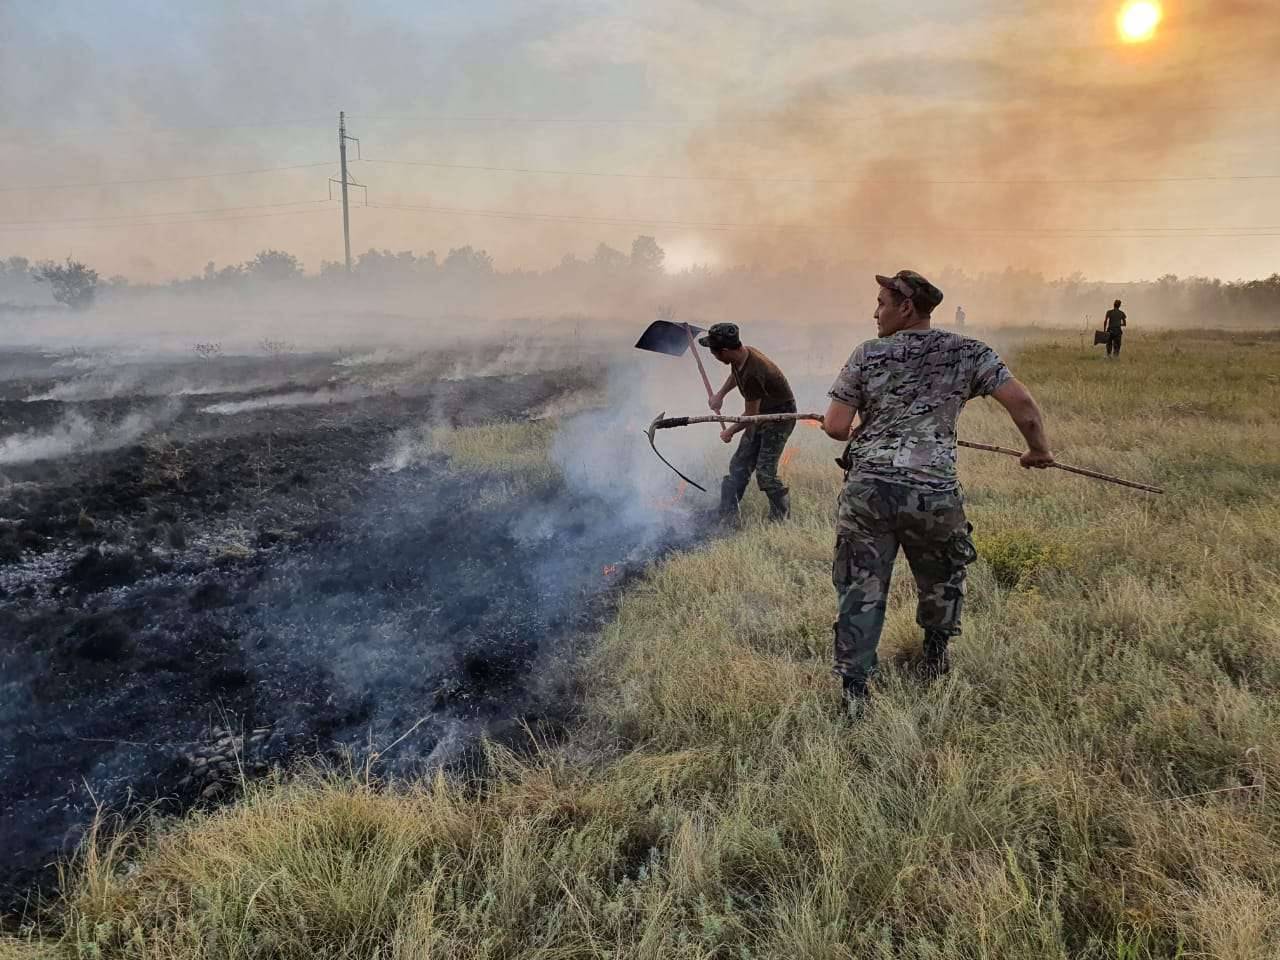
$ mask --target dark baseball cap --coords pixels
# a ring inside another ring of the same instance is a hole
[[[894,291],[914,302],[918,308],[929,311],[937,307],[944,299],[943,292],[917,272],[910,270],[902,270],[891,277],[876,275],[876,280],[881,286]]]
[[[713,349],[735,349],[741,345],[740,333],[737,324],[725,322],[713,324],[709,329],[706,336],[699,338],[699,345]]]

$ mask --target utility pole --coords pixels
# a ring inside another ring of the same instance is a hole
[[[348,185],[348,177],[346,143],[345,112],[340,110],[339,118],[338,141],[340,160],[341,196],[342,204],[344,246],[345,256],[345,269],[347,274],[351,274],[351,256],[349,222]]]
[[[350,141],[357,144],[357,160],[361,160],[359,139],[346,135],[345,118],[345,111],[339,111],[338,140],[340,167],[340,180],[329,179],[329,199],[332,200],[332,183],[340,182],[343,219],[343,231],[346,275],[351,274],[351,253],[348,190],[349,186],[364,190],[365,202],[367,206],[367,188],[351,177],[348,171],[346,143]]]

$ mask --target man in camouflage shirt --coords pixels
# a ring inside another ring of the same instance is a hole
[[[1041,469],[1054,463],[1037,404],[988,345],[955,333],[930,328],[930,316],[944,295],[917,272],[905,270],[892,277],[876,276],[880,288],[875,316],[879,337],[858,345],[832,387],[823,430],[833,438],[848,442],[842,462],[847,474],[839,499],[833,579],[840,600],[835,630],[835,672],[842,680],[847,705],[855,712],[868,695],[868,680],[874,673],[894,562],[900,546],[905,552],[918,588],[917,622],[924,630],[924,669],[934,677],[949,670],[948,640],[959,632],[967,565],[976,559],[956,471],[957,451],[956,420],[967,400],[991,395],[1007,410],[1029,447],[1020,464]]]

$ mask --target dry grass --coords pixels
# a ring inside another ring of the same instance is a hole
[[[512,474],[540,473],[549,469],[548,448],[557,428],[554,421],[504,421],[466,429],[436,428],[432,431],[430,442],[433,449],[448,456],[453,469]]]
[[[890,668],[868,716],[855,727],[839,719],[828,660],[834,600],[829,578],[833,446],[815,431],[797,431],[800,452],[786,468],[795,492],[796,522],[768,527],[756,493],[742,534],[668,561],[628,594],[585,670],[590,716],[573,751],[544,750],[523,761],[494,752],[495,775],[482,786],[441,781],[391,792],[349,775],[252,788],[243,804],[156,830],[135,850],[112,849],[86,859],[67,897],[32,940],[7,945],[13,956],[513,958],[1067,958],[1276,958],[1280,927],[1280,504],[1274,451],[1280,448],[1280,342],[1129,335],[1121,364],[1050,341],[1024,349],[1015,366],[1043,399],[1061,458],[1167,485],[1170,494],[1155,499],[1052,472],[1027,475],[1005,458],[966,452],[962,470],[982,548],[953,676],[929,688]],[[909,577],[898,578],[884,643],[903,657],[918,648]],[[1015,440],[1001,414],[979,402],[965,414],[963,434],[997,443]],[[454,457],[486,457],[489,447],[455,434]]]
[[[406,447],[404,458],[408,461],[420,460],[433,455],[442,455],[448,458],[450,469],[459,474],[484,474],[485,482],[477,487],[475,502],[480,505],[500,506],[520,497],[539,494],[555,485],[559,476],[549,457],[549,449],[556,430],[556,422],[552,420],[535,421],[502,421],[475,427],[459,429],[445,426],[429,426],[403,441]]]

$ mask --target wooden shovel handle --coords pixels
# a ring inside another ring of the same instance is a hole
[[[683,326],[689,339],[692,352],[707,393],[709,403],[715,395],[704,367],[698,351],[698,344],[688,323],[684,323]]]

